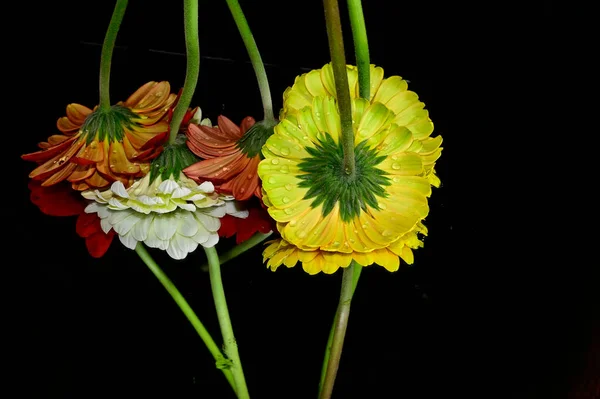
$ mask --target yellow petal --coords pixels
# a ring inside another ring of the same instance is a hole
[[[334,140],[337,144],[341,135],[341,124],[340,117],[336,102],[333,97],[326,97],[323,102],[323,110],[325,113],[324,117],[327,129],[326,130]]]
[[[386,249],[381,249],[372,252],[374,252],[375,261],[378,265],[382,266],[387,270],[391,272],[397,271],[399,268],[399,260],[398,256],[397,256]]]
[[[391,175],[408,176],[413,175],[411,176],[420,175],[423,171],[422,157],[415,153],[409,152],[402,152],[390,155],[377,166],[379,168]]]
[[[313,248],[326,247],[336,239],[337,235],[337,231],[340,226],[339,213],[339,206],[336,204],[332,211],[319,222],[308,234],[306,240],[303,241],[302,246],[304,247]]]
[[[386,106],[380,103],[375,103],[365,110],[361,120],[360,121],[356,134],[356,138],[358,142],[368,139],[379,131],[390,122],[394,115]]]
[[[418,96],[415,92],[409,91],[403,91],[394,96],[394,97],[385,104],[390,110],[396,114],[401,113],[409,107],[418,102]]]
[[[374,97],[372,102],[380,102],[385,104],[391,99],[398,94],[407,90],[407,82],[399,76],[393,76],[383,80]]]
[[[280,232],[283,238],[292,244],[299,246],[304,246],[312,229],[322,220],[322,206],[318,206],[303,214],[299,220],[293,220],[287,223],[283,229]]]
[[[322,83],[320,70],[312,70],[306,74],[304,78],[304,82],[308,91],[314,98],[319,96],[324,97],[329,95],[328,91],[325,88]]]
[[[277,125],[276,129],[276,133],[290,141],[291,145],[289,146],[299,152],[299,156],[302,158],[300,159],[309,157],[309,155],[304,149],[305,146],[315,147],[310,138],[304,130],[304,126],[297,121],[294,125],[290,120],[286,118]],[[302,147],[298,149],[298,145]]]
[[[372,100],[376,94],[380,86],[383,79],[384,71],[382,67],[377,67],[371,63],[370,68],[370,100]]]

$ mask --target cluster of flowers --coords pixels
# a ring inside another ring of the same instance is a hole
[[[76,231],[85,241],[91,256],[102,257],[116,235],[124,246],[132,249],[141,242],[150,247],[165,250],[173,259],[183,259],[199,246],[213,247],[221,237],[235,237],[239,244],[258,232],[267,233],[275,229],[280,236],[269,242],[263,253],[264,261],[272,271],[283,265],[291,267],[300,262],[307,273],[332,273],[354,261],[362,265],[378,264],[391,271],[398,270],[400,259],[409,264],[413,262],[413,250],[423,245],[420,236],[428,234],[422,220],[427,216],[431,187],[440,185],[433,166],[441,153],[441,136],[432,138],[433,126],[426,109],[415,93],[407,89],[407,82],[398,76],[383,78],[383,69],[371,65],[371,94],[369,100],[358,97],[357,67],[348,66],[355,144],[356,174],[349,178],[342,171],[341,127],[331,64],[300,76],[283,94],[284,104],[276,124],[257,122],[248,116],[238,125],[221,115],[214,127],[208,118],[203,120],[200,108],[188,109],[174,143],[168,143],[170,121],[177,99],[168,82],[148,82],[126,100],[106,109],[70,104],[56,125],[60,133],[39,144],[40,150],[21,157],[39,164],[30,174],[31,200],[46,214],[56,216],[78,216]]]

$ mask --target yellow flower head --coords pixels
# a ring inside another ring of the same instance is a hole
[[[297,78],[293,86],[284,92],[284,106],[274,133],[267,141],[262,151],[265,158],[259,165],[258,172],[262,182],[264,194],[263,200],[270,214],[277,222],[277,226],[284,242],[291,246],[294,253],[313,252],[301,259],[306,270],[307,256],[322,259],[320,270],[331,272],[348,265],[352,259],[362,264],[378,263],[391,270],[398,269],[398,264],[388,258],[390,253],[403,257],[400,249],[393,250],[394,244],[411,233],[423,232],[421,221],[427,216],[429,209],[427,199],[431,193],[431,185],[439,185],[439,179],[435,176],[434,165],[441,152],[441,137],[430,138],[434,126],[415,92],[408,91],[406,81],[396,75],[383,80],[383,69],[371,66],[371,99],[358,98],[357,68],[347,67],[352,103],[352,116],[355,139],[356,175],[348,176],[343,169],[343,152],[341,144],[341,127],[331,66],[327,65],[322,69],[309,72]],[[268,259],[281,252],[264,252]],[[308,266],[310,273],[320,268]],[[278,267],[277,262],[273,261],[269,266]]]

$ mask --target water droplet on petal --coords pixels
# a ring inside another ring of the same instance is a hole
[[[341,243],[337,241],[336,241],[332,243],[333,248],[334,247],[338,247]]]
[[[392,169],[396,170],[400,170],[402,168],[401,163],[397,162],[394,162],[391,167],[392,167]]]
[[[302,238],[306,237],[307,233],[304,231],[298,231],[296,234],[298,238]]]
[[[284,211],[284,213],[288,215],[292,214],[292,209],[290,208],[285,208]]]
[[[304,141],[305,140],[309,140],[309,137],[307,136],[303,136]]]
[[[280,172],[283,173],[288,173],[289,171],[289,167],[287,165],[283,165],[280,169]]]
[[[378,205],[380,209],[384,210],[388,207],[383,203],[379,203]]]
[[[349,241],[352,245],[353,244],[356,242],[354,239],[349,239]]]
[[[298,129],[302,129],[302,126],[299,122],[297,125]]]
[[[391,158],[393,160],[397,160],[398,158],[398,156],[396,155],[392,155]]]
[[[249,180],[253,179],[254,175],[253,174],[249,174],[247,177],[247,180]]]
[[[396,176],[392,178],[393,182],[398,183],[400,182],[400,178]]]
[[[363,225],[362,223],[362,228],[364,229],[368,228],[369,224],[368,223],[364,223]]]
[[[283,197],[282,200],[283,203],[286,204],[290,202],[290,198],[288,197]]]
[[[274,166],[275,165],[279,164],[279,160],[277,159],[272,159],[271,162]]]
[[[281,154],[285,156],[289,155],[290,153],[290,149],[287,147],[282,147],[280,150]]]
[[[242,187],[241,189],[240,187],[240,192],[241,194],[245,193],[246,189],[247,188]]]
[[[393,234],[394,233],[390,230],[385,230],[380,234],[384,237],[391,237]]]
[[[271,176],[270,178],[269,176],[268,183],[274,184],[275,183],[277,179],[275,177]]]
[[[286,184],[285,187],[286,190],[291,191],[293,189],[293,185],[291,184]]]
[[[289,223],[290,226],[293,227],[297,225],[297,220],[290,220]],[[288,207],[286,210],[289,209]]]

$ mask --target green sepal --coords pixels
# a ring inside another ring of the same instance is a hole
[[[152,163],[150,171],[150,182],[153,182],[159,175],[163,181],[172,177],[178,178],[183,169],[201,160],[189,150],[186,144],[187,137],[180,133],[176,138],[174,143],[167,145],[162,152]]]
[[[86,137],[86,144],[88,145],[97,137],[98,141],[103,141],[107,139],[110,141],[122,141],[124,134],[124,128],[130,129],[138,124],[132,120],[139,117],[128,108],[118,105],[114,105],[108,109],[98,108],[86,118],[80,130]]]
[[[233,366],[233,362],[229,359],[223,356],[218,356],[218,359],[217,359],[215,364],[217,369],[223,370],[224,369],[229,369]]]
[[[237,147],[241,150],[243,154],[250,158],[260,155],[261,159],[264,159],[261,150],[267,140],[274,132],[274,127],[278,124],[278,120],[263,120],[253,125],[243,136],[237,143]]]
[[[352,177],[343,172],[343,149],[340,143],[336,143],[330,135],[326,134],[323,141],[314,148],[304,147],[311,157],[298,164],[299,169],[306,173],[296,176],[302,180],[298,185],[308,189],[303,199],[315,198],[310,207],[315,208],[323,203],[322,211],[323,217],[327,216],[338,203],[340,208],[340,215],[343,221],[347,222],[367,209],[367,205],[374,209],[379,209],[377,197],[384,198],[388,196],[384,187],[391,185],[390,180],[385,172],[377,167],[386,157],[377,155],[376,150],[369,148],[366,141],[359,143],[355,148],[356,173]]]

